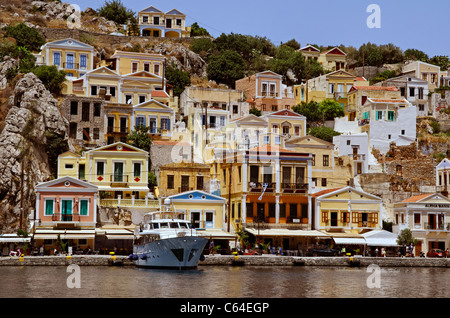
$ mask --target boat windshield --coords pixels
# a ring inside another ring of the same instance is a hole
[[[171,222],[170,224],[170,228],[178,228],[178,223],[174,222]]]
[[[160,228],[169,228],[169,226],[167,222],[164,222],[160,223]]]
[[[181,222],[179,223],[180,227],[181,228],[185,228],[183,229],[190,228],[190,224],[189,223]]]

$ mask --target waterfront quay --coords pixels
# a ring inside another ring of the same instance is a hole
[[[450,267],[450,258],[392,257],[350,257],[346,256],[338,257],[309,257],[287,256],[265,255],[246,255],[242,256],[224,255],[206,255],[204,260],[199,263],[199,267],[212,265],[219,266],[338,266],[365,267],[373,264],[382,267]],[[127,256],[93,255],[80,255],[66,256],[35,256],[13,257],[0,257],[0,266],[66,266],[70,265],[89,266],[134,266],[134,263]]]

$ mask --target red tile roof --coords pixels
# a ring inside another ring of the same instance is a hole
[[[169,97],[169,96],[165,91],[159,90],[153,90],[151,94],[152,94],[152,97]]]
[[[375,86],[353,86],[355,89],[360,90],[375,90],[392,91],[398,91],[398,89],[397,88],[392,86],[393,87]]]
[[[401,202],[418,202],[418,201],[427,197],[431,195],[431,193],[429,193],[427,194],[417,195],[404,200]]]
[[[322,195],[336,191],[340,189],[344,189],[341,187],[340,188],[326,189],[315,193],[310,196],[314,197],[318,197]]]

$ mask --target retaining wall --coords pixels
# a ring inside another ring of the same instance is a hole
[[[210,265],[221,266],[344,266],[365,267],[374,264],[383,267],[450,267],[450,258],[408,258],[388,257],[384,258],[378,257],[308,257],[282,256],[240,256],[236,257],[231,255],[206,255],[204,261],[200,262],[199,266],[206,266]],[[81,266],[111,266],[115,265],[128,266],[134,266],[133,262],[126,256],[116,256],[114,263],[111,256],[107,255],[91,255],[87,256],[79,255],[75,255],[68,258],[65,256],[26,256],[22,258],[16,257],[0,257],[0,266],[67,266],[73,264]]]

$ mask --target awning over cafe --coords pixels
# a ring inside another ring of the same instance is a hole
[[[218,229],[197,229],[196,231],[198,236],[203,237],[209,239],[209,238],[216,239],[220,239],[233,240],[237,239],[237,235]]]
[[[338,237],[333,237],[333,239],[336,244],[349,245],[366,245],[366,242],[364,238],[348,238],[342,237],[336,238]]]
[[[284,228],[274,229],[264,229],[246,228],[245,230],[251,234],[255,236],[267,236],[271,237],[276,236],[291,237],[295,236],[296,237],[309,237],[326,238],[330,238],[330,236],[322,232],[315,230],[292,230]]]
[[[367,246],[394,247],[400,246],[397,243],[397,235],[391,232],[384,230],[374,230],[369,232],[361,234],[365,239]]]
[[[30,242],[31,238],[32,237],[21,237],[15,234],[2,234],[4,235],[0,235],[0,243],[21,243]]]

